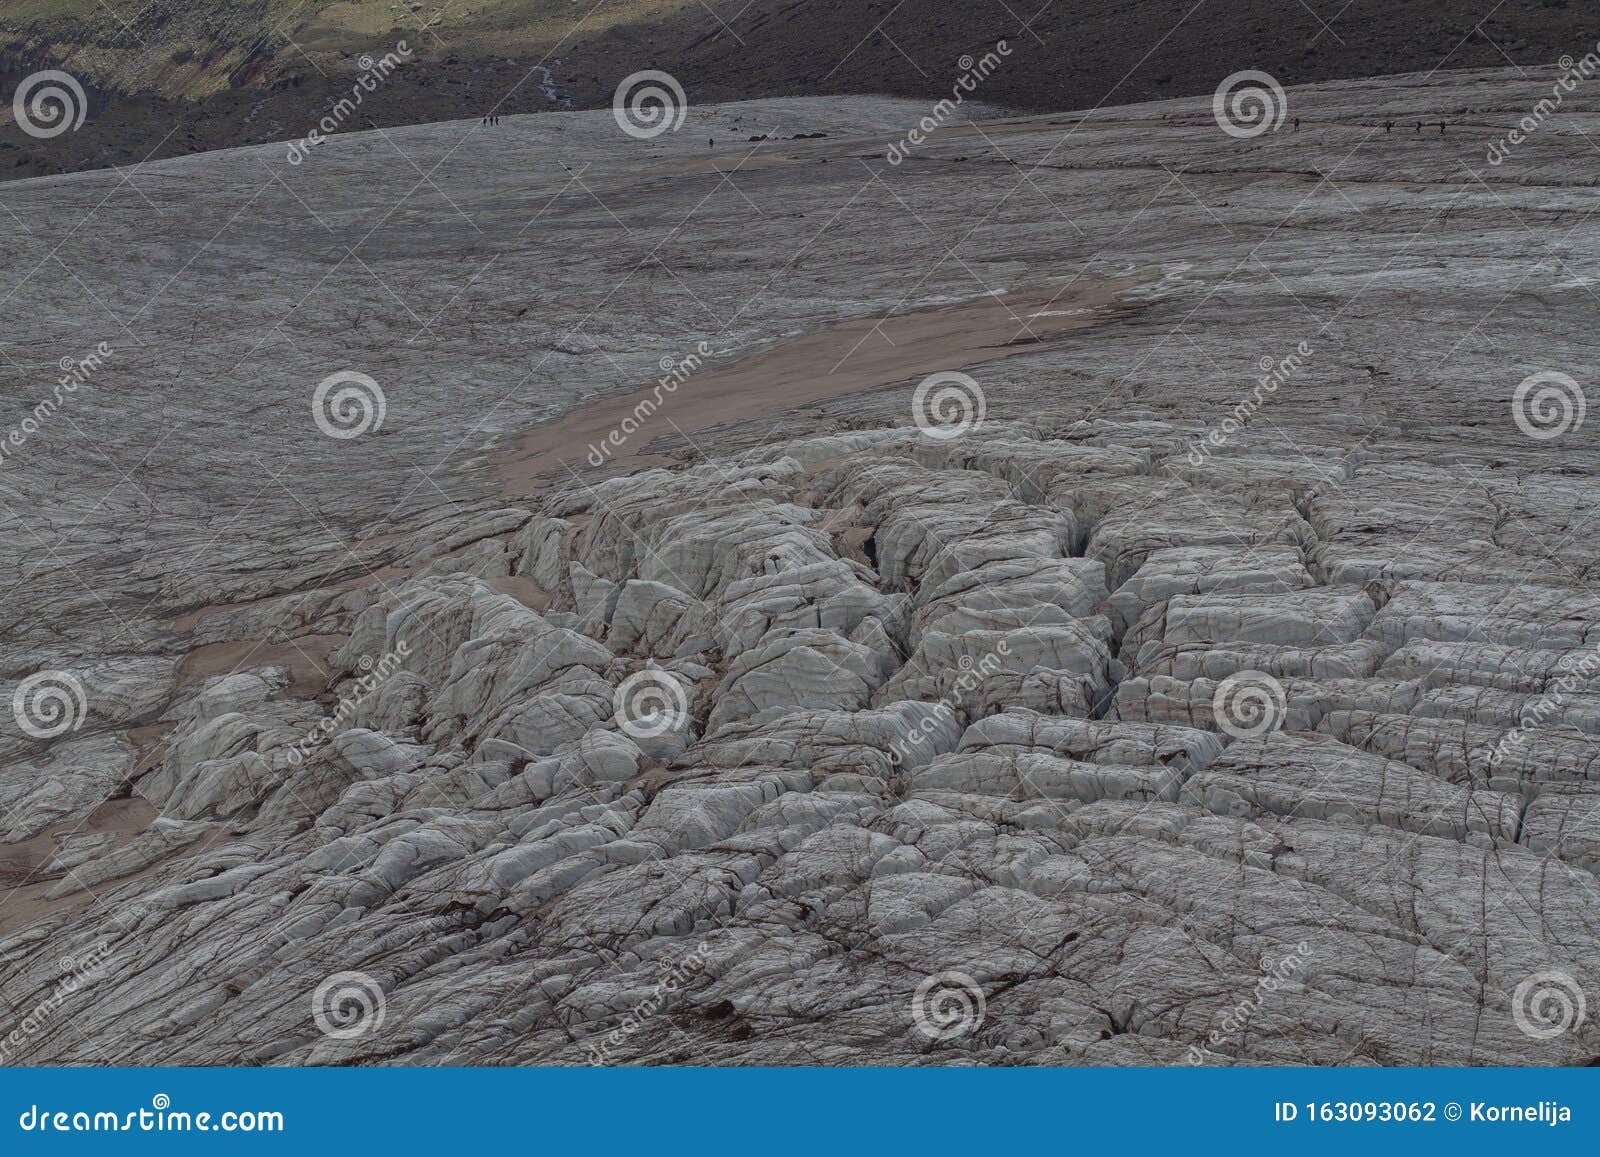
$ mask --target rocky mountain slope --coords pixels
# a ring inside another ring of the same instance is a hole
[[[949,95],[970,58],[1006,39],[1013,50],[1004,67],[984,80],[984,100],[1021,109],[1062,109],[1207,93],[1234,70],[1266,69],[1284,84],[1451,67],[1552,66],[1563,56],[1580,56],[1600,40],[1600,24],[1587,6],[1565,0],[1312,0],[1288,5],[1185,0],[1102,0],[1037,8],[931,0],[609,0],[576,5],[563,0],[250,0],[160,0],[140,5],[110,5],[98,0],[13,0],[0,11],[0,96],[38,69],[66,69],[85,87],[89,120],[75,133],[42,140],[17,132],[0,109],[0,178],[73,170],[301,136],[359,84],[368,61],[407,44],[406,64],[367,96],[350,128],[390,127],[443,119],[605,106],[624,77],[644,67],[668,70],[697,104],[786,95],[884,93],[937,100]]]
[[[337,136],[293,166],[276,146],[7,185],[6,288],[33,323],[0,351],[0,392],[17,416],[2,468],[9,623],[0,657],[17,727],[0,729],[5,888],[0,904],[1,1041],[12,1063],[1573,1064],[1600,1057],[1597,852],[1596,453],[1583,421],[1596,262],[1589,137],[1600,118],[1582,89],[1497,164],[1486,158],[1556,81],[1507,69],[1295,88],[1278,132],[1229,136],[1202,99],[940,128],[897,165],[884,158],[927,106],[849,98],[697,108],[681,132],[639,142],[598,111]],[[64,372],[82,377],[30,430],[22,422]]]

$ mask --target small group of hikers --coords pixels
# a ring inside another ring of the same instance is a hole
[[[1419,120],[1415,123],[1415,133],[1420,134],[1425,124],[1431,126],[1436,123],[1441,135],[1446,133],[1446,123],[1443,119],[1438,122],[1424,122]],[[1382,123],[1386,134],[1391,133],[1394,126],[1394,121],[1387,119]],[[1293,126],[1296,131],[1300,128],[1301,120],[1297,116],[1293,121]]]
[[[497,125],[501,122],[498,114],[490,114],[482,117],[481,124],[486,125]]]

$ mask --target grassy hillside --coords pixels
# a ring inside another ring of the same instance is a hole
[[[424,3],[372,0],[158,0],[146,7],[122,19],[99,0],[13,0],[0,9],[0,43],[11,56],[67,66],[83,81],[104,92],[200,101],[228,88],[269,86],[286,74],[336,67],[336,61],[407,39],[414,47],[472,58],[538,52],[559,42],[576,24],[572,0],[449,0]],[[624,23],[646,22],[681,9],[694,0],[605,0],[581,22],[584,36]]]

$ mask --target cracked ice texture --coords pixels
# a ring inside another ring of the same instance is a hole
[[[4,839],[26,853],[32,915],[0,937],[9,1006],[30,1008],[54,989],[63,957],[108,951],[98,976],[12,1054],[21,1063],[585,1063],[601,1040],[612,1063],[1182,1063],[1200,1046],[1214,1063],[1584,1063],[1600,1053],[1593,1021],[1546,1041],[1517,1030],[1511,995],[1531,973],[1564,970],[1600,1005],[1599,699],[1574,664],[1600,641],[1593,534],[1597,458],[1581,436],[1535,446],[1510,421],[1510,387],[1546,364],[1597,381],[1579,341],[1592,299],[1571,268],[1591,259],[1583,139],[1543,132],[1501,169],[1457,173],[1473,141],[1370,137],[1365,110],[1461,107],[1507,125],[1537,98],[1538,83],[1487,73],[1335,84],[1292,94],[1315,129],[1226,146],[1198,104],[1100,110],[1059,150],[1063,128],[1023,124],[1001,138],[1032,184],[970,134],[946,133],[888,179],[937,236],[972,238],[922,289],[929,300],[1089,271],[1135,278],[1129,316],[980,369],[990,420],[954,442],[919,434],[903,388],[710,431],[651,430],[663,466],[498,495],[483,461],[486,434],[519,429],[588,391],[651,378],[662,348],[686,348],[675,279],[624,275],[664,237],[720,321],[722,349],[896,304],[907,280],[882,254],[932,265],[944,247],[892,200],[844,208],[865,179],[836,140],[796,146],[799,161],[737,178],[771,216],[747,234],[749,206],[704,196],[706,177],[630,185],[641,161],[588,113],[514,125],[496,155],[458,158],[409,200],[414,171],[378,165],[379,137],[335,137],[286,192],[250,150],[151,166],[130,177],[166,216],[123,189],[87,237],[70,229],[116,181],[96,174],[5,187],[6,204],[38,230],[3,240],[25,269],[58,243],[68,268],[98,260],[104,289],[92,301],[63,280],[31,286],[43,324],[22,357],[52,360],[86,327],[107,328],[128,345],[75,404],[77,426],[47,430],[7,475],[15,572],[6,671],[73,670],[93,705],[84,729],[49,743],[0,738]],[[394,387],[385,433],[346,444],[318,436],[306,410],[312,384],[352,361]],[[1196,467],[1187,451],[1248,392],[1258,361],[1309,337],[1317,352],[1257,421]],[[382,1030],[343,1041],[316,1031],[310,994],[332,972],[369,974],[388,1005]],[[923,977],[954,969],[985,989],[984,1023],[938,1044],[916,1030],[909,1003]],[[616,688],[643,670],[682,688],[690,712],[662,735],[631,737],[614,717]],[[1216,688],[1247,671],[1282,687],[1281,729],[1240,739],[1218,726]],[[888,101],[793,101],[769,107],[835,136],[890,129],[923,110]],[[308,760],[294,746],[401,643],[406,655]],[[129,784],[158,816],[136,830],[65,835]],[[563,148],[597,160],[589,181],[637,234],[545,170]],[[391,133],[426,169],[457,142],[458,128]],[[1300,964],[1236,1032],[1217,1030],[1290,953]],[[507,251],[475,281],[460,261],[481,229]],[[685,982],[633,1031],[614,1033],[690,957]],[[779,295],[760,284],[810,238]],[[1535,730],[1508,740],[1530,708],[1560,693]],[[234,646],[223,671],[197,670],[194,653]],[[296,650],[320,657],[331,678],[309,687]],[[353,228],[369,274],[330,246]],[[648,163],[675,163],[688,146],[666,139]],[[509,309],[538,273],[537,309]]]

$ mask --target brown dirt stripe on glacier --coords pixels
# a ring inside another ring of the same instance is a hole
[[[720,367],[696,372],[660,401],[654,418],[609,457],[613,461],[632,458],[652,461],[638,451],[657,433],[688,433],[728,423],[777,414],[797,406],[892,385],[938,371],[959,369],[1037,349],[1069,334],[1130,314],[1132,307],[1121,300],[1133,279],[1079,279],[1067,287],[1041,288],[882,318],[874,316],[840,322]],[[657,405],[657,385],[601,400],[520,435],[496,467],[505,494],[520,496],[537,489],[540,476],[561,467],[582,468],[591,446],[600,444],[643,404]]]

